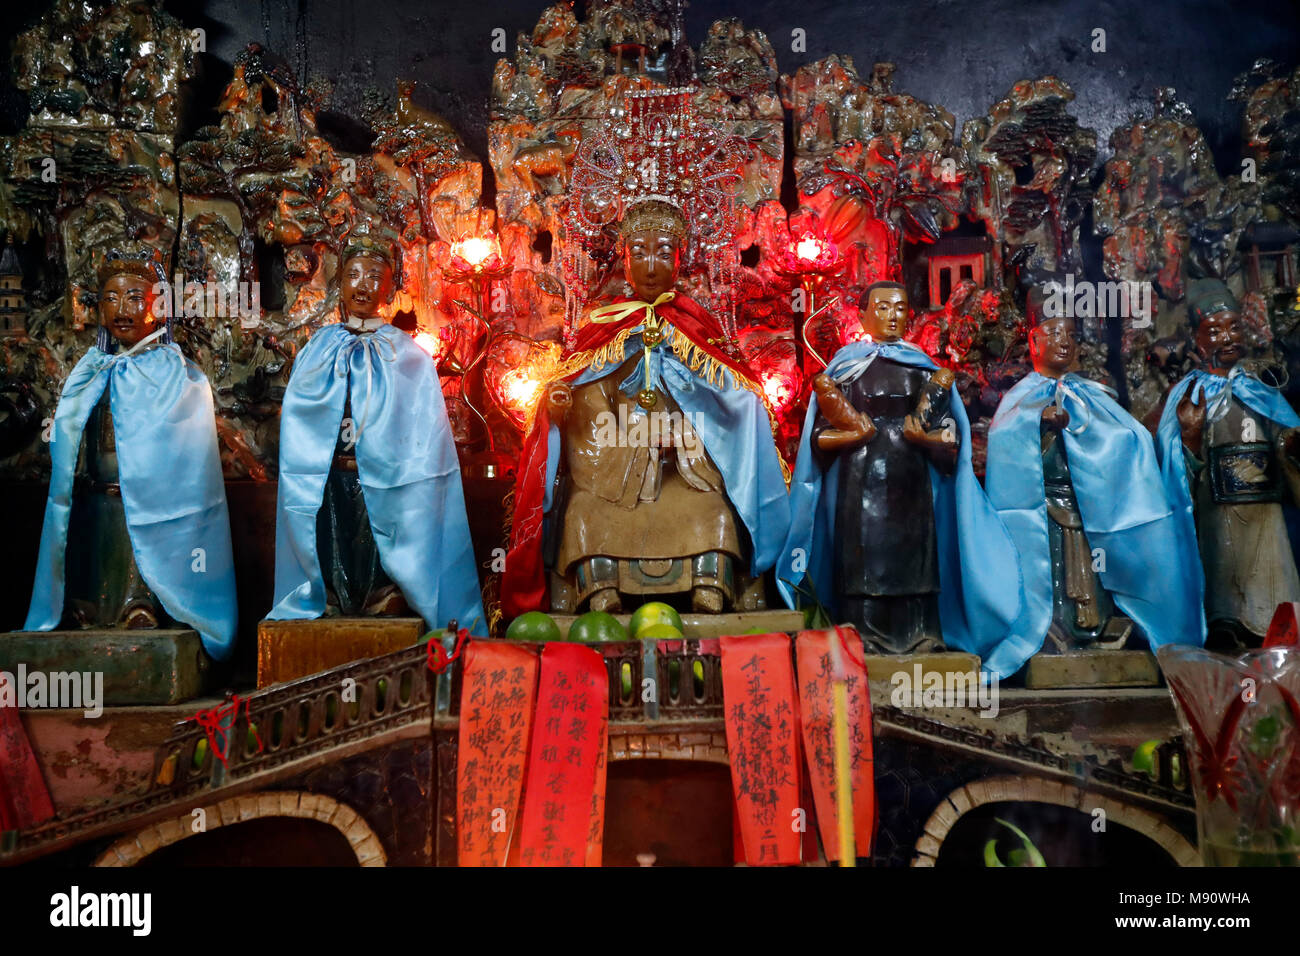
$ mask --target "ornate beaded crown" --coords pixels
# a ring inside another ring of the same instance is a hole
[[[694,110],[694,88],[632,91],[610,111],[610,121],[585,135],[573,163],[565,222],[565,271],[570,329],[592,291],[596,260],[608,261],[618,235],[652,224],[683,239],[683,268],[707,270],[712,297],[728,333],[734,340],[734,286],[738,267],[736,194],[750,150],[746,141],[703,122]]]
[[[402,288],[402,256],[400,246],[394,237],[387,234],[382,228],[363,221],[352,228],[344,239],[340,263],[340,267],[354,256],[365,255],[376,257],[388,263],[393,272],[394,288]]]
[[[96,278],[101,289],[106,282],[115,276],[124,274],[136,276],[149,281],[152,285],[166,282],[166,272],[162,253],[155,249],[144,247],[137,248],[115,247],[107,251],[96,270]]]
[[[680,209],[665,202],[651,199],[641,202],[631,207],[624,215],[619,224],[619,235],[625,238],[633,233],[649,230],[661,231],[672,236],[680,242],[687,238],[689,231],[685,218]]]

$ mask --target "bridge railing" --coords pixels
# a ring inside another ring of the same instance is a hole
[[[168,790],[179,798],[200,789],[223,786],[330,749],[357,742],[431,716],[432,690],[424,643],[392,654],[352,663],[302,679],[228,699],[226,704],[175,725],[171,736],[157,749],[149,796]],[[226,753],[224,762],[216,752],[218,747]]]
[[[612,722],[646,720],[721,720],[723,716],[721,661],[718,638],[669,640],[614,642],[588,645],[603,656],[609,684],[609,715]],[[440,714],[453,717],[459,714],[462,671],[458,661],[449,667],[438,688],[438,709]],[[545,642],[517,642],[536,647],[539,652]],[[452,641],[444,640],[444,645],[450,650]]]
[[[228,703],[220,731],[210,735],[200,720],[180,722],[156,754],[149,799],[156,799],[160,790],[180,799],[202,789],[223,786],[290,762],[375,735],[430,716],[435,702],[438,716],[458,717],[463,671],[458,660],[436,677],[429,672],[424,644],[385,656],[357,662],[238,698],[237,708]],[[602,655],[608,677],[610,718],[613,722],[723,720],[724,714],[719,639],[712,638],[591,644]],[[1175,736],[1156,747],[1151,772],[1134,770],[1115,759],[1103,762],[1091,757],[1076,771],[1101,783],[1173,797],[1181,802],[1190,800],[1190,784],[1181,737]],[[878,733],[892,724],[911,726],[924,715],[879,705],[875,708]],[[219,742],[229,737],[224,764],[215,754],[209,736]],[[1031,743],[1005,738],[1001,746],[1037,751]],[[1064,760],[1042,751],[1039,762],[1046,764]],[[455,641],[449,634],[443,644],[450,653]]]

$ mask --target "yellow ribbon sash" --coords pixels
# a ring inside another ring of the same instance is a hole
[[[605,324],[618,322],[640,310],[646,310],[645,324],[649,327],[658,328],[658,319],[655,311],[657,307],[673,300],[676,296],[675,291],[668,291],[657,297],[653,303],[637,300],[601,306],[590,311],[589,318],[591,322]]]
[[[656,403],[656,394],[651,384],[651,350],[663,341],[663,333],[655,310],[659,306],[673,300],[677,294],[671,290],[658,296],[653,303],[637,300],[598,307],[589,313],[590,322],[601,324],[617,323],[644,309],[642,341],[643,346],[645,387],[638,397],[638,401],[643,407],[650,408]]]

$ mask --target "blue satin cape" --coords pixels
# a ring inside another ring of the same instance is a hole
[[[652,349],[648,384],[644,362],[640,361],[618,388],[630,398],[646,387],[666,390],[695,429],[708,456],[722,475],[726,495],[748,532],[752,544],[751,575],[756,577],[773,567],[789,526],[789,506],[787,488],[766,407],[755,392],[735,385],[730,369],[722,369],[720,385],[713,385],[684,365],[666,343]],[[560,430],[553,425],[548,435],[547,490],[543,508],[549,512],[552,505],[551,491],[559,462]],[[589,367],[572,384],[576,388],[615,374],[622,364],[611,363],[598,369]],[[642,354],[641,332],[634,331],[627,339],[625,355]],[[669,323],[661,321],[667,343],[676,332]]]
[[[275,604],[268,619],[314,619],[325,613],[326,593],[317,550],[317,519],[349,395],[356,426],[356,459],[360,483],[382,566],[430,628],[442,628],[453,618],[476,635],[487,633],[456,451],[435,364],[406,334],[387,323],[368,335],[354,335],[338,323],[317,329],[295,362],[282,407],[276,534]]]
[[[217,439],[209,379],[171,343],[136,353],[109,354],[93,346],[70,373],[57,407],[50,444],[51,476],[33,595],[25,629],[48,630],[57,627],[63,613],[67,538],[76,468],[85,424],[107,387],[109,391],[124,512],[134,556],[141,575],[171,617],[196,629],[208,654],[219,661],[228,657],[234,645],[237,605],[229,521]]]
[[[1070,414],[1070,423],[1062,433],[1074,493],[1090,548],[1102,550],[1105,561],[1097,576],[1118,606],[1141,629],[1153,649],[1168,643],[1204,643],[1203,581],[1190,516],[1167,499],[1150,433],[1114,400],[1101,384],[1071,373],[1056,380],[1034,372],[1005,394],[989,429],[986,480],[987,494],[1018,546],[1025,583],[1025,611],[1011,635],[992,653],[987,666],[1001,673],[1015,673],[1042,645],[1053,616],[1053,592],[1040,434],[1041,410],[1055,401]]]
[[[961,441],[955,473],[947,476],[931,465],[930,471],[940,576],[939,609],[944,642],[947,646],[979,655],[989,671],[989,657],[1007,637],[1022,608],[1022,581],[1016,547],[972,471],[969,422],[961,399],[954,384],[949,415],[956,424]],[[838,615],[832,583],[834,520],[840,464],[838,455],[824,471],[814,456],[810,441],[818,407],[812,398],[806,415],[791,492],[791,529],[777,563],[777,586],[791,609],[800,605],[796,590],[808,576],[815,587],[818,600]],[[920,349],[907,343],[856,342],[841,348],[825,372],[840,385],[854,381],[877,356],[915,367],[933,371],[939,367]],[[1009,676],[1007,671],[995,670],[997,677]]]
[[[1172,387],[1167,395],[1157,431],[1157,447],[1166,494],[1172,507],[1187,517],[1190,536],[1185,546],[1190,549],[1189,553],[1199,556],[1194,519],[1194,508],[1177,410],[1178,403],[1190,392],[1206,408],[1207,422],[1231,397],[1235,397],[1255,413],[1286,428],[1300,426],[1300,419],[1280,391],[1235,366],[1228,376],[1220,376],[1198,369],[1191,372]],[[1203,569],[1197,559],[1196,566],[1203,594],[1204,590]],[[1296,542],[1292,533],[1293,551]]]

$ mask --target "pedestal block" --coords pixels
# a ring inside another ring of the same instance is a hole
[[[937,674],[944,686],[949,686],[948,675],[978,675],[982,666],[978,655],[956,652],[937,652],[906,655],[865,655],[864,659],[869,681],[874,682],[894,683],[895,674],[905,675],[908,682],[907,687],[915,686],[920,691],[925,690],[927,679],[933,684],[934,678],[930,674]]]
[[[258,627],[258,658],[257,685],[259,689],[314,674],[355,661],[383,655],[420,643],[426,632],[421,618],[366,618],[332,617],[312,620],[262,621]]]
[[[207,690],[205,684],[212,665],[196,631],[185,629],[95,629],[87,630],[22,632],[0,635],[0,670],[17,675],[21,664],[28,676],[38,671],[47,675],[102,674],[102,706],[175,704],[198,697]],[[71,706],[68,702],[48,700],[40,706]],[[64,677],[63,688],[71,687]]]
[[[1064,654],[1037,654],[1030,659],[1025,669],[1025,687],[1031,689],[1067,689],[1151,687],[1160,685],[1159,670],[1154,657],[1146,651],[1126,650],[1076,651]]]

